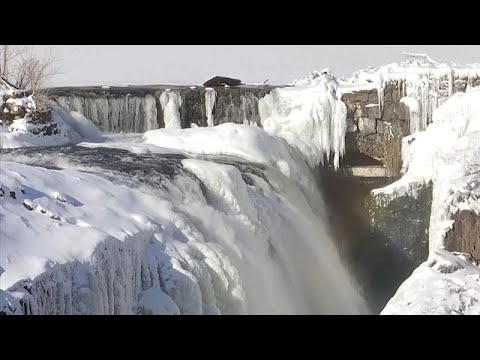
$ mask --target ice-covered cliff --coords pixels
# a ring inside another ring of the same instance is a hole
[[[311,78],[296,82],[293,87],[275,89],[259,101],[259,111],[263,128],[269,133],[286,140],[290,145],[299,149],[312,168],[329,161],[332,155],[334,167],[338,169],[340,159],[344,154],[345,150],[346,116],[347,112],[345,104],[341,100],[342,94],[337,82],[328,69],[320,73],[315,73]]]
[[[384,110],[384,92],[389,84],[394,83],[399,87],[399,100],[409,109],[409,128],[411,134],[425,130],[432,121],[434,110],[446,101],[450,96],[459,91],[465,91],[480,84],[480,64],[461,65],[456,63],[438,63],[425,54],[417,54],[405,53],[406,59],[399,63],[388,64],[383,66],[356,71],[352,76],[342,79],[339,83],[344,92],[348,92],[375,89],[378,91],[380,110]]]
[[[445,235],[453,226],[452,216],[463,209],[479,215],[480,179],[480,88],[473,88],[464,93],[457,93],[451,97],[433,113],[433,122],[425,131],[416,133],[403,139],[403,168],[404,176],[400,180],[385,188],[375,191],[392,198],[403,194],[415,195],[417,188],[426,183],[433,182],[433,196],[429,235],[429,258],[402,286],[383,311],[384,314],[407,313],[475,313],[480,314],[480,269],[474,259],[456,254],[445,251]],[[472,238],[470,242],[475,243],[478,239]]]

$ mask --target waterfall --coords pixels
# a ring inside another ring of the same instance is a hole
[[[52,148],[39,151],[22,150],[23,156],[4,154],[2,186],[6,193],[15,192],[16,199],[9,197],[0,204],[0,222],[10,225],[0,227],[2,246],[0,264],[3,268],[1,297],[18,299],[23,312],[35,314],[349,314],[366,313],[365,303],[341,261],[329,230],[321,193],[316,187],[308,197],[294,179],[311,180],[314,175],[304,166],[305,173],[286,176],[276,169],[231,158],[228,164],[211,160],[164,158],[162,154],[149,155],[123,154],[121,164],[112,160],[122,156],[118,149],[98,148],[73,148],[60,155]],[[269,155],[298,166],[302,163],[301,156],[282,141],[270,138],[259,128],[235,125],[265,140],[269,139],[277,144],[273,149],[285,149]],[[242,144],[248,139],[239,134],[233,144]],[[315,198],[320,211],[314,210],[309,203]],[[66,169],[62,171],[47,169],[52,166]],[[36,166],[16,163],[13,158]],[[59,221],[64,226],[48,226]]]

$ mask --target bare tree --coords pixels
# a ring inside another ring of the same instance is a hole
[[[14,70],[17,59],[22,53],[22,48],[18,46],[8,45],[0,45],[0,76],[4,78],[8,78]]]
[[[45,84],[46,80],[60,71],[55,60],[52,55],[52,50],[46,57],[40,57],[34,53],[33,48],[13,45],[0,45],[0,75],[5,79],[20,89],[31,90],[35,92],[39,91]]]

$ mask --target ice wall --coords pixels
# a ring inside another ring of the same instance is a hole
[[[307,81],[298,81],[294,87],[274,89],[259,102],[259,111],[263,128],[269,133],[277,136],[285,140],[292,146],[300,150],[311,167],[328,162],[332,156],[335,169],[339,168],[339,162],[345,151],[346,117],[347,113],[345,104],[341,100],[342,94],[334,77],[330,75],[328,70],[317,74]]]
[[[165,128],[181,129],[180,109],[182,105],[182,98],[180,94],[169,89],[167,89],[162,93],[160,97],[160,101],[163,112]],[[147,128],[147,130],[151,130],[154,128]],[[155,114],[156,117],[156,111]]]
[[[156,99],[153,95],[148,94],[143,97],[133,96],[111,97],[99,96],[78,96],[74,95],[60,96],[56,97],[57,102],[68,110],[79,112],[104,131],[109,132],[142,132],[158,128]]]

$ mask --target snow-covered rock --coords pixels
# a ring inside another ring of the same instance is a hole
[[[477,304],[480,300],[477,281],[480,274],[480,268],[474,264],[470,266],[463,265],[459,268],[468,270],[444,272],[431,270],[433,264],[442,264],[443,268],[457,268],[467,260],[457,261],[457,257],[443,250],[445,235],[452,227],[452,215],[459,211],[466,210],[480,214],[480,193],[478,185],[480,178],[480,88],[473,88],[464,93],[456,93],[433,113],[433,122],[426,130],[404,138],[402,151],[404,176],[398,181],[382,189],[373,192],[392,198],[404,194],[415,196],[417,190],[421,185],[433,182],[433,194],[429,233],[429,259],[402,286],[386,307],[384,313],[402,313],[455,312],[480,314]],[[435,310],[422,297],[429,291],[443,298],[439,299],[432,297]],[[469,297],[465,302],[457,302],[452,306],[452,296]],[[454,291],[451,284],[456,282],[464,284]],[[404,298],[411,298],[415,300],[404,302]],[[421,293],[426,286],[428,291]]]
[[[382,315],[480,315],[480,267],[471,259],[464,255],[442,252],[437,254],[437,259],[430,262],[425,262],[415,270],[408,280],[401,285],[394,297],[386,306],[382,312]]]
[[[56,107],[52,112],[51,119],[47,121],[34,121],[28,117],[15,120],[8,126],[0,126],[0,148],[6,149],[9,148],[32,147],[47,146],[59,146],[77,143],[83,139],[88,139],[92,140],[100,138],[101,132],[87,119],[79,113],[75,112],[69,112],[60,107]]]

